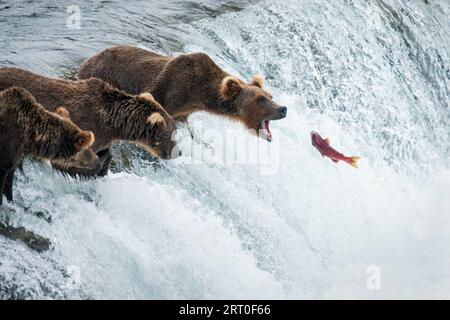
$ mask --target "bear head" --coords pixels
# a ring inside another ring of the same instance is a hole
[[[153,97],[150,93],[144,93],[136,97],[138,103],[142,105],[147,112],[140,122],[140,125],[136,124],[136,128],[138,127],[142,128],[141,131],[140,139],[136,142],[147,150],[154,156],[164,159],[174,159],[180,156],[181,152],[178,146],[175,138],[176,132],[176,125],[174,120],[166,111]]]
[[[272,95],[263,88],[264,82],[262,76],[255,76],[252,80],[250,85],[232,76],[227,76],[222,81],[220,88],[220,95],[222,102],[228,108],[227,113],[230,117],[243,123],[246,127],[254,132],[258,136],[270,142],[272,141],[272,134],[269,125],[271,120],[279,120],[285,118],[287,114],[287,107],[279,105],[273,101]]]
[[[75,167],[83,169],[92,169],[101,167],[101,162],[95,152],[91,148],[95,141],[94,133],[90,131],[84,131],[80,129],[71,121],[69,111],[63,107],[56,108],[55,114],[59,116],[63,121],[63,134],[69,139],[61,139],[61,143],[64,144],[69,140],[70,146],[62,145],[59,148],[64,151],[65,155],[60,159],[54,159],[61,167]],[[66,156],[72,154],[72,156]]]

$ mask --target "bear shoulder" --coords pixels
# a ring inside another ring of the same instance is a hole
[[[177,81],[187,81],[190,79],[195,78],[197,82],[200,79],[209,79],[213,76],[220,75],[220,76],[224,75],[224,72],[207,54],[199,52],[200,53],[195,53],[183,54],[176,57],[169,61],[160,74],[157,82],[163,82],[175,79]]]
[[[214,61],[210,58],[210,56],[205,53],[200,52],[194,53],[183,54],[176,57],[170,62],[180,64],[197,65],[202,65],[206,66],[215,65]]]

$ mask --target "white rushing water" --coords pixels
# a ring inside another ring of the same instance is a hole
[[[225,298],[450,298],[450,94],[450,8],[448,0],[436,1],[304,1],[264,1],[237,11],[199,19],[185,24],[175,32],[183,48],[168,53],[204,51],[209,54],[225,69],[248,80],[256,73],[265,74],[267,87],[278,102],[288,106],[288,118],[270,123],[276,139],[269,147],[271,171],[265,174],[256,164],[219,165],[210,153],[193,163],[186,131],[181,134],[184,156],[176,160],[154,165],[134,150],[128,169],[94,181],[67,180],[43,164],[26,162],[25,175],[17,174],[15,203],[7,206],[16,213],[4,213],[14,222],[52,240],[53,250],[39,255],[19,243],[0,237],[0,297],[53,298],[183,298],[202,299]],[[209,129],[234,130],[246,141],[254,141],[239,124],[204,114],[195,114],[191,120],[199,136],[195,144],[198,148],[206,143],[218,153],[222,141],[201,134]],[[311,145],[309,133],[313,129],[330,138],[332,145],[347,154],[363,157],[359,170],[324,159]],[[145,40],[128,39],[140,46],[158,50]],[[371,282],[378,274],[381,287],[374,291]],[[28,212],[44,212],[51,223]]]

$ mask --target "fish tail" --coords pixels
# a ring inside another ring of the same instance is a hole
[[[362,158],[358,157],[350,157],[350,161],[349,164],[355,168],[358,168],[358,164],[357,162]]]

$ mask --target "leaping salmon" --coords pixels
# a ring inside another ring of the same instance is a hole
[[[345,162],[358,169],[357,161],[360,160],[360,157],[347,157],[340,153],[330,146],[330,142],[328,138],[324,139],[316,132],[312,130],[311,137],[312,145],[322,154],[320,155],[330,158],[334,162],[344,161]]]

